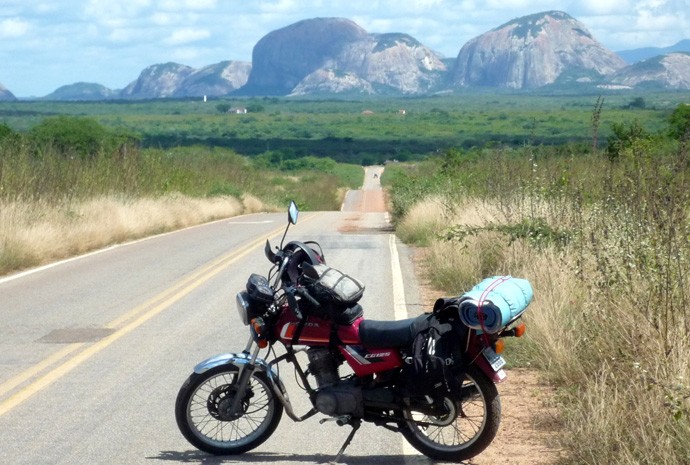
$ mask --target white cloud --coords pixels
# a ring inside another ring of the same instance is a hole
[[[164,40],[165,43],[171,45],[178,45],[195,42],[209,38],[211,35],[210,31],[205,29],[187,28],[176,30]]]
[[[161,9],[167,11],[186,11],[195,10],[200,11],[213,10],[217,7],[217,0],[160,0],[157,5],[157,9]]]
[[[29,31],[30,27],[29,23],[23,20],[16,18],[11,18],[0,21],[0,38],[5,38],[9,39],[22,37]]]

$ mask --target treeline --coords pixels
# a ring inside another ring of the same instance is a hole
[[[303,209],[329,210],[339,208],[343,188],[361,185],[361,169],[353,165],[341,165],[332,160],[298,162],[268,155],[258,158],[255,163],[231,150],[220,147],[201,146],[146,148],[137,135],[106,127],[91,118],[72,116],[57,116],[47,118],[26,132],[17,132],[0,122],[0,201],[26,201],[59,202],[111,195],[120,195],[136,197],[157,196],[176,193],[197,197],[229,195],[239,198],[247,194],[255,196],[270,204],[282,205],[295,198]],[[290,177],[283,174],[281,170],[291,170]]]

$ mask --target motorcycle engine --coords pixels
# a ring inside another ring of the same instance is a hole
[[[315,406],[318,411],[330,416],[351,415],[358,417],[363,417],[363,400],[361,387],[357,386],[351,381],[341,381],[338,372],[338,365],[333,356],[327,348],[310,348],[307,352],[309,360],[309,370],[315,377],[319,388],[315,400]]]

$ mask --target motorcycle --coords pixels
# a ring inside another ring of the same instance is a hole
[[[320,422],[331,421],[353,427],[333,461],[340,460],[362,422],[370,422],[401,434],[418,451],[432,459],[459,462],[478,455],[492,442],[498,430],[501,413],[500,399],[495,384],[504,380],[503,338],[523,336],[526,327],[520,318],[531,297],[531,293],[519,309],[496,321],[486,309],[492,304],[484,297],[498,286],[495,282],[483,290],[480,299],[462,298],[438,299],[432,312],[398,321],[365,320],[359,300],[365,288],[357,280],[327,266],[319,243],[292,241],[284,244],[289,227],[297,223],[299,210],[294,202],[289,203],[287,225],[279,246],[274,250],[266,240],[265,254],[272,265],[267,277],[252,273],[245,289],[237,294],[236,301],[240,317],[251,333],[243,352],[217,355],[198,364],[179,390],[175,406],[176,421],[183,436],[198,449],[216,455],[240,454],[256,448],[274,433],[284,413],[297,423],[320,413],[326,416]],[[301,388],[308,396],[312,407],[307,413],[297,415],[279,375],[278,365],[292,363]],[[267,358],[258,357],[262,350],[267,351]],[[349,368],[346,375],[339,370]]]

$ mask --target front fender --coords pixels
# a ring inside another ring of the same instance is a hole
[[[255,369],[265,373],[275,394],[283,405],[287,414],[295,421],[303,421],[307,416],[301,417],[296,416],[293,409],[286,389],[275,370],[274,371],[264,359],[256,358],[254,362]],[[201,362],[194,367],[194,373],[200,374],[217,367],[225,365],[232,365],[240,369],[244,366],[249,364],[251,360],[250,354],[245,353],[228,353],[214,356]]]
[[[211,357],[197,364],[194,368],[194,372],[197,374],[201,374],[209,370],[222,365],[230,364],[238,368],[238,369],[250,363],[250,355],[245,353],[229,353],[225,354],[222,354]],[[274,380],[278,380],[278,376],[276,372],[270,368],[267,362],[263,359],[257,358],[254,363],[257,369],[267,374],[268,378]]]

